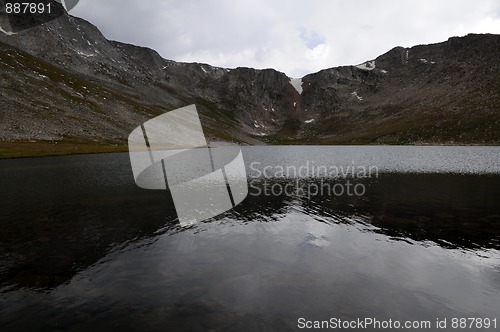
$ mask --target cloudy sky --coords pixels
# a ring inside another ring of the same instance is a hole
[[[462,36],[468,33],[500,33],[500,0],[425,0],[413,1],[391,0],[377,1],[363,0],[357,1],[323,0],[297,1],[291,0],[168,0],[80,0],[79,4],[71,11],[72,15],[81,17],[96,25],[107,38],[152,48],[156,50],[165,58],[178,61],[207,63],[218,66],[232,68],[240,66],[259,68],[274,68],[296,78],[326,68],[342,65],[357,64],[373,58],[396,46],[410,46],[444,41],[453,36]]]

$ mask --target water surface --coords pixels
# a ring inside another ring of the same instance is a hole
[[[251,192],[243,203],[225,214],[188,228],[179,227],[168,191],[145,191],[134,185],[127,154],[113,154],[6,160],[0,161],[2,184],[0,191],[0,322],[3,330],[87,330],[238,331],[272,331],[297,330],[297,320],[301,317],[311,320],[373,318],[399,320],[431,320],[456,317],[487,317],[500,319],[500,149],[493,147],[252,147],[243,149]],[[303,166],[307,164],[319,166],[377,166],[377,176],[363,178],[310,176],[267,177],[257,171],[267,166]],[[365,186],[366,192],[361,196],[335,195],[320,193],[313,195],[255,195],[257,190],[273,184],[299,186],[344,184],[348,181]]]

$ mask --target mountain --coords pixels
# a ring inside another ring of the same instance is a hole
[[[273,69],[258,70],[250,68],[226,69],[198,63],[181,63],[164,59],[154,50],[106,39],[96,27],[85,20],[65,14],[57,19],[32,29],[15,34],[0,33],[0,154],[9,155],[5,147],[9,147],[12,156],[16,150],[44,150],[56,144],[55,151],[75,147],[82,152],[109,148],[124,151],[128,134],[141,123],[160,114],[193,103],[197,105],[205,132],[210,142],[231,142],[243,144],[500,144],[500,36],[487,34],[451,38],[443,43],[416,46],[409,48],[397,47],[364,64],[326,69],[299,79],[292,79]]]

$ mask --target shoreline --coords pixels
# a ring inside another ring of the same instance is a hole
[[[128,146],[125,144],[106,144],[67,142],[50,142],[46,141],[38,142],[15,141],[13,142],[0,142],[0,159],[11,159],[62,156],[68,155],[91,154],[128,152]],[[334,144],[299,144],[295,143],[288,146],[375,146],[393,146],[397,145],[402,146],[468,146],[482,146],[499,147],[500,145],[489,144],[461,144],[439,143],[430,143],[416,142],[413,144]],[[276,144],[277,147],[289,144]]]
[[[117,152],[128,152],[128,145],[110,144],[99,144],[68,142],[0,142],[0,159],[7,159],[30,158],[71,155],[86,154],[110,153]]]

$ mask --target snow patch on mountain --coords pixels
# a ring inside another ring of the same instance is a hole
[[[96,56],[96,54],[92,54],[86,53],[80,51],[76,51],[78,55],[86,57],[92,57]]]
[[[364,63],[360,64],[356,66],[359,69],[364,70],[368,70],[368,71],[372,70],[376,67],[375,64],[375,60],[371,60],[373,61],[368,61]]]
[[[356,91],[352,92],[351,95],[355,97],[359,100],[361,101],[364,99],[356,93],[358,92]]]
[[[290,82],[291,84],[299,94],[301,94],[303,90],[302,85],[302,78],[290,78]]]

